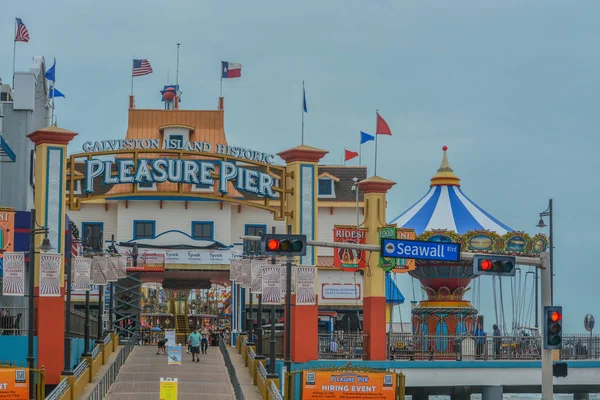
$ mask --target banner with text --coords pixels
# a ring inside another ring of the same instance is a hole
[[[236,253],[230,249],[221,250],[199,249],[146,249],[142,248],[138,250],[138,262],[146,258],[150,260],[154,257],[159,256],[160,260],[167,264],[229,264],[231,259]],[[122,255],[131,256],[131,247],[116,246],[118,252]]]
[[[24,296],[25,284],[25,256],[23,252],[6,252],[3,259],[4,264],[3,269],[3,295],[10,296]]]
[[[316,294],[317,272],[316,266],[297,266],[295,270],[296,274],[296,305],[316,305]]]
[[[60,276],[61,254],[43,253],[40,256],[40,276],[39,297],[60,297],[60,281],[62,277]]]
[[[365,268],[365,252],[354,249],[350,249],[334,248],[334,267],[346,270],[355,270]],[[365,229],[358,229],[350,227],[340,227],[338,226],[334,228],[334,241],[338,243],[359,244],[366,244]]]
[[[3,264],[3,254],[14,251],[14,231],[15,233],[14,222],[15,212],[13,208],[0,207],[0,276],[2,276]]]
[[[262,301],[263,305],[281,305],[281,267],[276,265],[271,266],[263,266],[262,275]]]
[[[262,294],[262,270],[263,266],[267,265],[267,263],[262,261],[251,261],[251,293],[256,294]]]
[[[302,372],[302,400],[331,399],[376,400],[396,400],[397,384],[397,374],[392,372],[324,371],[312,371],[306,370]]]
[[[78,290],[89,291],[91,284],[90,275],[91,277],[91,271],[92,259],[87,257],[77,256],[72,258],[73,278],[73,288],[71,289]]]
[[[284,298],[286,294],[287,290],[286,291],[287,285],[287,267],[285,263],[284,262],[281,266],[281,297]],[[295,277],[292,268],[292,280],[291,278],[292,293],[295,293]]]
[[[250,259],[243,259],[241,262],[240,267],[242,278],[241,283],[243,288],[248,289],[250,289],[252,284],[251,263]]]
[[[95,257],[92,262],[91,273],[92,283],[95,285],[103,285],[107,284],[105,272],[107,267],[107,259],[104,257]]]
[[[106,257],[107,262],[106,263],[106,279],[109,283],[118,281],[118,278],[116,274],[116,269],[117,259],[116,257],[108,256],[110,257]]]

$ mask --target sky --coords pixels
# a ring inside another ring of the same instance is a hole
[[[535,234],[539,213],[547,208],[549,198],[554,199],[555,257],[555,304],[564,306],[565,332],[582,332],[585,313],[600,315],[600,274],[595,265],[595,231],[600,221],[598,171],[600,82],[599,1],[511,0],[400,1],[306,0],[296,3],[273,1],[144,0],[85,2],[74,0],[4,2],[0,18],[0,76],[8,83],[12,72],[14,17],[21,17],[32,35],[30,43],[17,43],[16,70],[28,70],[33,56],[44,55],[48,64],[56,57],[56,87],[67,96],[56,100],[57,125],[80,133],[69,149],[77,152],[85,140],[122,138],[126,132],[132,58],[148,58],[155,73],[134,79],[137,108],[161,108],[159,89],[175,81],[177,43],[181,43],[179,81],[182,92],[181,109],[216,109],[219,93],[221,60],[243,63],[242,78],[223,81],[226,132],[230,144],[275,153],[301,143],[302,81],[305,81],[308,111],[305,117],[305,143],[330,151],[323,163],[339,164],[345,148],[358,151],[359,131],[374,133],[377,109],[387,121],[394,135],[379,137],[378,174],[397,183],[388,196],[388,221],[422,198],[442,159],[441,147],[447,144],[450,163],[461,180],[463,190],[473,201],[512,228]],[[481,281],[481,307],[489,331],[494,312],[490,277]],[[374,148],[372,141],[362,146],[363,161],[373,173]],[[413,300],[411,279],[406,275],[399,279],[407,300]],[[402,308],[405,321],[410,312],[408,303]],[[508,315],[512,306],[504,297]]]

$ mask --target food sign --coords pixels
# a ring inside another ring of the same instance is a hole
[[[403,273],[411,271],[416,268],[416,263],[414,259],[408,259],[396,258],[396,265],[393,267],[392,272],[399,273]],[[414,229],[404,228],[396,228],[397,233],[395,238],[405,240],[416,240],[416,235]]]
[[[346,270],[354,270],[363,269],[365,266],[365,252],[353,249],[334,248],[334,267]],[[334,228],[334,241],[337,243],[360,244],[365,244],[365,230],[354,227],[338,227],[340,226]]]
[[[302,400],[330,399],[377,400],[395,400],[397,389],[397,374],[390,372],[369,372],[337,371],[303,371],[302,376]]]

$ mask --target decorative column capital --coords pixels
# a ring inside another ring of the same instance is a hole
[[[68,145],[73,138],[78,135],[77,133],[64,129],[54,126],[43,128],[33,132],[26,136],[37,146],[43,144],[47,144]]]
[[[285,150],[276,154],[279,156],[288,164],[294,162],[307,162],[318,163],[328,152],[328,151],[305,145],[301,145],[291,149]]]
[[[359,182],[359,186],[360,190],[362,190],[364,194],[375,193],[387,193],[391,187],[397,183],[378,176],[373,176]]]

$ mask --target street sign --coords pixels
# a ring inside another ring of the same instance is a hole
[[[595,324],[595,320],[592,314],[587,314],[584,319],[584,326],[587,331],[591,332],[594,328]]]
[[[418,241],[394,239],[381,239],[381,245],[380,256],[388,258],[402,258],[441,261],[460,261],[460,243],[445,243],[425,241]]]

